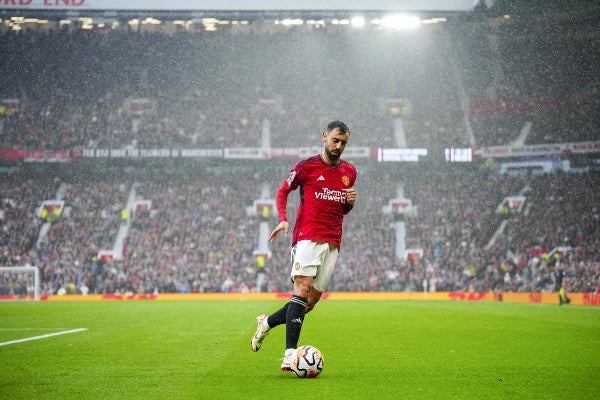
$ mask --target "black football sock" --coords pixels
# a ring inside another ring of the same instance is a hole
[[[289,304],[289,302],[283,306],[283,307],[272,314],[268,317],[267,322],[269,326],[269,327],[273,328],[279,325],[287,323],[286,322],[286,317]]]
[[[297,348],[303,321],[307,304],[307,299],[294,295],[288,304],[288,307],[286,317],[286,349]]]

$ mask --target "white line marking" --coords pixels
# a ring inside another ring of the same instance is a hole
[[[59,327],[55,328],[0,328],[0,332],[11,331],[54,331],[67,330],[70,328],[64,328]]]
[[[30,341],[48,338],[50,337],[62,335],[67,334],[82,332],[87,330],[87,328],[77,328],[79,329],[74,329],[70,330],[57,332],[43,335],[30,337],[21,339],[4,342],[1,342],[0,345],[1,346],[20,343]]]

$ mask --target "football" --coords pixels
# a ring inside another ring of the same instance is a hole
[[[308,345],[297,347],[296,352],[296,358],[293,363],[291,369],[299,378],[316,378],[322,371],[324,363],[324,359],[322,354],[316,347]]]

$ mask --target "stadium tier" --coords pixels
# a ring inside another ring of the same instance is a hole
[[[155,19],[134,23],[129,11],[101,21],[81,18],[67,22],[54,12],[47,21],[6,18],[8,7],[2,7],[0,29],[0,201],[0,266],[36,266],[40,273],[40,294],[127,294],[281,291],[287,288],[288,241],[265,244],[264,231],[276,222],[272,209],[274,190],[294,160],[319,152],[317,137],[331,119],[342,119],[351,127],[351,141],[344,156],[357,166],[359,201],[344,225],[345,238],[331,289],[337,291],[553,292],[557,268],[563,270],[568,292],[598,293],[600,282],[599,159],[600,149],[597,8],[548,8],[539,14],[499,1],[488,9],[483,1],[473,12],[448,13],[438,20],[424,15],[411,31],[368,21],[361,29],[343,18],[289,23],[271,21],[268,13],[247,23],[205,23]],[[0,276],[0,296],[31,296],[30,277],[4,270]],[[257,287],[256,274],[259,267],[269,272]],[[263,216],[257,205],[271,205]]]

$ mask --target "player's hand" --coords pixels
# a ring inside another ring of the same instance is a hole
[[[355,203],[357,195],[356,192],[357,191],[353,188],[349,188],[347,189],[343,189],[344,192],[346,192],[346,200],[348,204],[352,205]]]
[[[269,237],[269,241],[273,242],[277,239],[279,232],[284,231],[285,236],[287,236],[289,231],[289,225],[287,221],[281,221],[277,226],[271,233]]]

